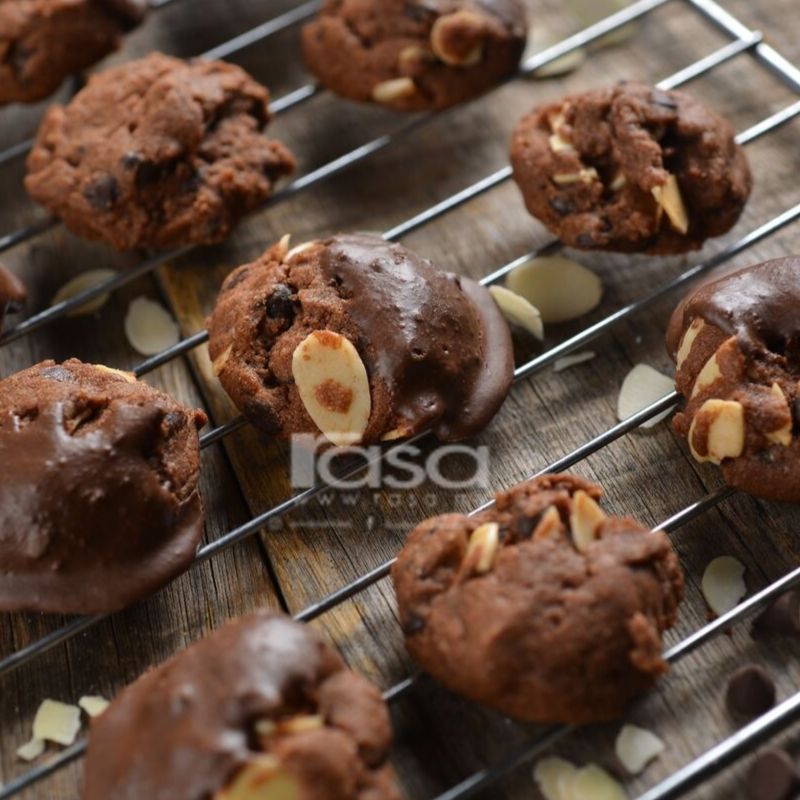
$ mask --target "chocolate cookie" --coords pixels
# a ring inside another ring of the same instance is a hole
[[[146,0],[0,0],[0,103],[40,101],[53,93],[67,76],[90,66],[118,47],[122,33],[138,25],[146,14],[149,4]]]
[[[2,333],[4,320],[7,313],[14,313],[20,311],[27,299],[27,292],[26,288],[19,278],[0,264],[0,333]]]
[[[661,653],[661,633],[674,624],[683,588],[682,573],[665,533],[649,531],[633,519],[607,517],[595,502],[603,492],[599,486],[570,475],[550,475],[528,481],[496,496],[496,506],[474,517],[452,513],[426,520],[411,533],[392,570],[407,648],[422,668],[453,690],[508,715],[527,721],[585,723],[619,717],[629,702],[651,686],[666,669]]]
[[[430,427],[441,440],[450,441],[469,437],[485,427],[501,405],[513,378],[513,353],[508,327],[488,292],[472,280],[436,270],[430,262],[403,247],[373,235],[355,234],[311,242],[288,252],[288,237],[265,253],[258,261],[238,268],[227,277],[209,322],[210,354],[221,383],[243,413],[266,432],[283,437],[296,433],[323,433],[337,445],[401,438]]]
[[[387,759],[392,739],[388,711],[376,688],[346,668],[340,657],[311,629],[273,612],[261,612],[229,623],[124,689],[102,715],[92,721],[86,760],[83,800],[238,800],[279,797],[300,800],[398,800],[400,796]]]
[[[695,460],[720,464],[725,481],[732,486],[763,498],[800,502],[800,384],[800,257],[771,261],[710,281],[691,292],[677,308],[670,322],[667,337],[668,348],[677,365],[676,388],[686,399],[686,407],[674,418],[674,429],[687,438]]]
[[[683,92],[665,91],[638,83],[622,83],[614,87],[586,92],[534,110],[518,123],[511,142],[512,169],[528,210],[567,245],[576,248],[673,255],[701,248],[706,239],[726,233],[737,221],[751,190],[752,178],[744,151],[736,142],[730,123]]]
[[[52,107],[43,122],[28,160],[26,187],[32,197],[57,215],[78,235],[106,241],[121,250],[146,247],[165,248],[221,242],[244,214],[260,205],[270,194],[274,180],[292,171],[296,162],[283,144],[267,139],[260,131],[269,119],[268,92],[238,67],[220,62],[195,60],[186,62],[157,53],[96,75],[66,107]]]
[[[59,365],[49,360],[0,380],[0,610],[29,610],[62,613],[112,612],[150,594],[187,568],[193,559],[203,530],[202,507],[198,492],[199,450],[197,430],[207,422],[203,412],[184,408],[167,395],[135,380],[133,375],[72,359]]]
[[[323,85],[341,96],[358,101],[373,101],[398,111],[438,110],[460,103],[481,94],[515,72],[525,46],[527,27],[524,4],[518,0],[326,0],[318,17],[304,28],[302,40],[305,62]]]

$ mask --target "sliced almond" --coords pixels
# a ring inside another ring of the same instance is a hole
[[[544,79],[564,76],[580,68],[586,61],[586,52],[584,48],[576,48],[566,54],[547,63],[530,73],[530,77],[537,79]],[[522,58],[523,64],[536,55],[559,43],[563,38],[544,27],[539,21],[530,28],[528,35],[528,44]]]
[[[711,561],[706,568],[702,577],[701,588],[704,597],[710,609],[717,615],[722,615],[735,608],[746,594],[747,589],[743,578],[745,569],[741,562],[730,556],[721,556]]]
[[[278,721],[276,725],[276,732],[280,734],[295,734],[318,730],[324,727],[324,721],[322,716],[318,715],[300,715],[293,717]]]
[[[291,234],[285,234],[273,248],[273,256],[280,262],[285,261],[288,252],[291,239]]]
[[[693,457],[700,463],[710,462],[718,465],[727,458],[737,458],[743,453],[745,444],[745,419],[744,408],[739,402],[714,399],[708,399],[694,415],[688,436],[688,441]]]
[[[326,438],[337,446],[351,445],[360,441],[367,426],[371,410],[370,388],[366,369],[356,349],[348,339],[332,330],[313,331],[295,349],[292,362],[292,371],[300,397],[308,414]]]
[[[232,352],[233,344],[230,344],[212,363],[212,369],[215,376],[217,377],[221,374],[229,359]]]
[[[101,696],[82,696],[78,701],[78,706],[90,717],[97,717],[105,711],[109,705],[109,701]]]
[[[374,87],[372,91],[372,96],[374,101],[381,104],[391,105],[397,102],[411,97],[415,95],[417,91],[414,81],[409,77],[401,77],[381,82]]]
[[[305,252],[306,252],[315,246],[319,243],[317,240],[312,240],[296,246],[290,250],[289,250],[284,259],[285,263],[291,262],[296,258]]]
[[[532,535],[533,540],[540,540],[562,533],[563,525],[559,511],[555,506],[550,506],[542,516]]]
[[[33,738],[57,743],[66,746],[73,744],[81,725],[80,718],[80,707],[63,703],[49,699],[45,699],[38,708],[33,723]]]
[[[398,65],[401,70],[412,70],[425,63],[434,59],[434,54],[429,48],[417,45],[410,45],[402,49],[398,56]]]
[[[702,318],[698,317],[693,320],[683,336],[676,357],[676,363],[677,369],[680,369],[686,361],[690,354],[695,341],[705,326],[705,322]]]
[[[573,155],[577,155],[577,151],[572,144],[564,139],[557,133],[553,133],[549,138],[549,145],[551,150],[556,153],[567,153]]]
[[[621,387],[617,403],[617,416],[620,421],[626,420],[659,400],[674,389],[674,380],[645,364],[636,364],[626,376]],[[671,414],[671,408],[667,410],[643,423],[641,428],[651,428]]]
[[[115,271],[108,269],[96,269],[83,272],[71,279],[60,288],[53,298],[50,305],[53,306],[72,298],[99,285],[106,283],[117,275]],[[104,306],[110,296],[109,292],[98,295],[85,303],[69,311],[65,316],[74,317],[92,314]]]
[[[134,373],[110,367],[100,364],[93,364],[94,368],[102,372],[114,375],[123,379],[130,383],[136,383],[137,379]]]
[[[265,753],[257,757],[244,766],[229,785],[215,794],[213,800],[301,800],[301,788],[298,782],[285,771],[276,757]]]
[[[621,172],[618,172],[609,185],[609,189],[613,192],[617,192],[621,190],[627,183],[627,178],[625,174]]]
[[[503,287],[494,285],[489,288],[490,293],[505,317],[511,323],[517,325],[530,333],[540,341],[544,339],[544,328],[540,312],[528,300],[512,291]]]
[[[146,356],[154,355],[178,343],[180,339],[180,332],[177,324],[164,306],[157,302],[145,297],[138,297],[132,301],[129,306],[124,325],[126,336],[131,346],[140,354]]]
[[[456,46],[457,41],[464,40],[464,33],[472,28],[477,37],[486,25],[481,15],[467,9],[463,9],[438,17],[431,28],[430,43],[433,52],[442,62],[455,67],[467,67],[474,66],[480,62],[483,56],[484,46],[482,41],[477,41],[468,51]],[[452,35],[454,31],[460,31],[456,37]]]
[[[599,527],[606,518],[605,514],[593,498],[583,490],[578,490],[573,497],[570,518],[570,525],[573,541],[578,552],[586,552],[590,544],[596,540]]]
[[[591,183],[599,180],[599,174],[594,166],[582,169],[575,173],[558,173],[552,176],[553,182],[560,186],[573,185],[580,182],[585,183]]]
[[[764,434],[771,443],[783,446],[789,446],[792,442],[792,431],[793,425],[791,412],[785,395],[778,383],[772,383],[771,392],[784,406],[787,423],[778,429]]]
[[[592,272],[577,262],[562,256],[543,256],[529,260],[512,271],[505,280],[507,288],[525,298],[539,311],[544,324],[565,322],[582,316],[599,305],[603,291],[600,279]]]
[[[24,761],[29,762],[33,761],[41,756],[45,750],[45,744],[44,740],[33,738],[15,750],[18,758]]]
[[[582,351],[577,353],[571,354],[560,358],[555,361],[552,369],[556,372],[560,372],[580,364],[593,360],[596,356],[595,351]]]
[[[663,741],[652,732],[634,725],[625,724],[620,731],[615,742],[615,753],[625,770],[632,775],[639,775],[649,763],[664,751],[665,745]]]
[[[399,439],[408,437],[412,434],[412,430],[410,428],[403,426],[399,426],[388,431],[381,436],[381,441],[385,442],[398,440]]]
[[[582,28],[590,26],[630,5],[631,0],[566,0],[566,4],[573,12]],[[631,22],[609,33],[595,41],[592,46],[594,48],[611,46],[623,43],[632,37],[637,32],[638,22]]]
[[[533,772],[533,776],[545,800],[569,800],[567,793],[567,786],[577,771],[576,767],[570,762],[558,757],[547,757],[538,761]]]
[[[691,398],[694,398],[711,387],[716,381],[723,377],[723,372],[722,365],[728,361],[731,351],[737,349],[736,337],[731,337],[722,343],[712,356],[708,359],[695,380],[692,390]]]
[[[626,800],[627,796],[621,785],[606,771],[594,764],[590,764],[576,771],[571,777],[567,785],[567,793],[566,800]]]
[[[467,548],[461,568],[461,572],[465,575],[474,574],[483,574],[491,570],[499,545],[499,524],[490,522],[482,525],[475,529],[470,536]]]
[[[689,217],[682,198],[678,181],[675,175],[670,174],[665,184],[661,186],[657,186],[652,189],[652,194],[660,208],[665,212],[673,228],[684,236],[689,230]]]

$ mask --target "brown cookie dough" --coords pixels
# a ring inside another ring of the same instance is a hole
[[[227,277],[208,325],[210,334],[210,354],[221,383],[243,413],[266,432],[283,437],[296,433],[325,433],[330,440],[338,422],[361,409],[360,423],[344,429],[353,433],[349,441],[372,442],[409,436],[429,426],[445,442],[467,438],[485,427],[503,402],[513,376],[513,351],[508,327],[488,292],[472,280],[437,270],[431,263],[402,246],[373,235],[349,234],[312,242],[287,252],[286,240],[267,251],[259,260],[236,270]],[[312,385],[299,371],[298,357],[311,342],[325,366]],[[332,427],[318,426],[314,410],[320,405],[333,416]]]
[[[373,101],[398,111],[438,110],[463,102],[481,94],[515,72],[525,46],[527,27],[524,4],[518,0],[326,0],[318,17],[304,28],[302,41],[305,62],[323,85],[341,96],[358,101]]]
[[[83,800],[240,800],[277,797],[301,800],[400,800],[388,758],[392,738],[388,711],[378,691],[364,679],[349,671],[336,653],[313,630],[276,613],[261,612],[230,623],[148,673],[121,692],[102,715],[92,721],[86,760]]]
[[[2,333],[4,321],[6,314],[18,312],[23,306],[27,299],[27,292],[26,288],[19,278],[0,264],[0,333]]]
[[[687,400],[685,409],[674,418],[674,429],[687,438],[695,460],[720,464],[725,481],[731,486],[767,499],[800,502],[800,316],[800,258],[792,257],[760,264],[703,284],[688,295],[672,315],[667,336],[667,346],[677,365],[676,388]]]
[[[576,248],[673,255],[701,248],[706,239],[724,234],[736,223],[751,191],[752,179],[744,151],[735,141],[734,132],[727,121],[685,93],[658,89],[638,83],[626,83],[588,92],[534,110],[519,122],[512,137],[511,158],[514,174],[528,210],[567,245]]]
[[[138,25],[146,14],[149,3],[145,0],[0,0],[0,104],[12,102],[33,102],[44,99],[55,91],[67,76],[90,66],[118,47],[122,33]]]
[[[202,411],[184,408],[166,394],[134,379],[133,375],[72,359],[59,365],[49,360],[0,380],[0,610],[28,610],[61,613],[94,613],[114,611],[150,594],[183,571],[192,563],[203,530],[202,507],[198,491],[199,447],[197,430],[207,422]]]
[[[603,490],[588,481],[568,475],[550,475],[528,481],[496,496],[496,506],[474,517],[449,514],[426,520],[411,533],[392,570],[407,648],[422,668],[453,690],[508,715],[527,721],[585,723],[618,717],[630,701],[649,688],[667,668],[662,658],[661,633],[674,624],[683,586],[682,572],[664,532],[651,532],[631,518],[606,517],[596,503]]]
[[[52,107],[43,121],[29,159],[25,186],[32,197],[60,217],[73,232],[91,239],[102,239],[121,250],[137,248],[170,248],[191,244],[207,244],[222,241],[243,215],[257,207],[270,195],[274,180],[293,171],[295,160],[283,145],[267,138],[260,132],[269,119],[268,92],[237,66],[213,61],[182,61],[158,53],[96,75],[66,107]]]

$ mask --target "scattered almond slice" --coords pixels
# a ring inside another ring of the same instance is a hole
[[[735,558],[728,556],[721,556],[711,561],[705,569],[702,579],[701,587],[703,595],[710,609],[719,616],[724,614],[736,607],[747,591],[743,576],[745,571],[744,565]]]
[[[558,757],[547,757],[538,761],[533,772],[533,776],[545,800],[569,800],[566,791],[567,785],[577,771],[576,767],[570,762]]]
[[[292,371],[301,400],[309,415],[326,438],[337,446],[351,445],[360,441],[367,426],[371,410],[371,400],[369,382],[366,369],[355,347],[346,337],[329,330],[312,331],[295,349],[292,361]]]
[[[506,279],[507,288],[526,299],[539,310],[543,324],[565,322],[582,316],[599,305],[603,291],[601,280],[584,266],[563,256],[541,256],[525,262],[511,272]]]
[[[689,217],[682,198],[678,181],[675,175],[669,174],[666,184],[652,188],[652,193],[656,201],[666,214],[673,228],[683,235],[687,234],[689,227]]]
[[[622,384],[618,398],[617,409],[617,416],[620,421],[624,421],[674,390],[674,380],[645,364],[637,364],[627,375]],[[642,424],[641,428],[651,428],[669,416],[672,410],[668,409]]]
[[[109,701],[101,696],[82,696],[78,701],[79,707],[84,710],[89,717],[96,717],[103,713],[109,705]]]
[[[68,747],[74,742],[81,725],[80,718],[80,708],[49,699],[45,699],[38,708],[33,723],[33,738],[57,743]]]
[[[118,273],[109,269],[97,269],[86,271],[74,277],[62,286],[55,294],[50,305],[53,306],[70,299],[113,278]],[[103,307],[110,297],[110,293],[104,293],[69,311],[66,316],[71,317],[77,317],[91,314]]]
[[[500,543],[499,534],[499,524],[490,522],[482,525],[475,529],[470,536],[462,567],[465,572],[470,573],[483,574],[491,570]]]
[[[568,783],[565,800],[626,800],[627,796],[621,785],[607,772],[595,764],[590,764],[574,772]]]
[[[580,364],[593,360],[596,356],[595,351],[583,351],[577,353],[571,354],[558,359],[554,362],[553,366],[554,372],[560,372]]]
[[[530,302],[520,295],[501,286],[490,286],[489,291],[508,322],[517,325],[533,335],[537,339],[541,341],[544,337],[544,328],[540,313]]]
[[[607,517],[595,500],[583,490],[579,490],[574,495],[570,517],[570,526],[574,544],[579,552],[586,552],[590,545],[597,537],[597,529]]]
[[[30,741],[19,747],[16,751],[18,758],[24,761],[29,762],[33,761],[40,757],[45,752],[45,743],[43,739],[32,738]]]
[[[577,172],[573,173],[558,173],[552,176],[553,182],[560,186],[566,186],[581,182],[584,183],[591,183],[600,179],[596,168],[591,167],[581,169]]]
[[[580,68],[586,60],[586,51],[582,48],[577,48],[529,73],[530,78],[543,79],[564,76]],[[558,43],[564,39],[538,24],[531,27],[528,37],[528,45],[523,55],[522,62],[524,63],[534,56]]]
[[[615,753],[625,770],[632,775],[637,775],[643,771],[646,765],[662,753],[665,748],[664,742],[653,733],[637,726],[625,724],[620,731],[615,742]]]
[[[138,297],[132,301],[129,306],[124,325],[127,339],[133,348],[142,355],[147,356],[154,355],[178,343],[180,336],[178,325],[166,309],[159,303],[144,297]]]

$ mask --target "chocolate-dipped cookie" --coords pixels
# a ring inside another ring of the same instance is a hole
[[[198,430],[207,421],[202,411],[184,408],[166,394],[137,381],[133,375],[72,359],[61,364],[48,360],[0,380],[0,610],[28,610],[61,613],[111,612],[146,596],[186,569],[193,559],[203,530],[202,506],[198,491],[199,453]]]
[[[567,245],[575,248],[673,255],[701,248],[706,239],[726,233],[738,219],[751,190],[752,180],[748,163],[729,122],[684,92],[662,90],[639,83],[622,83],[612,87],[586,92],[533,110],[518,123],[511,142],[511,159],[515,178],[528,210]]]
[[[6,314],[10,313],[14,313],[21,310],[27,299],[27,289],[19,278],[2,265],[0,265],[0,334],[2,332]]]
[[[209,244],[223,240],[243,215],[260,205],[271,193],[274,180],[293,171],[295,161],[284,145],[263,136],[262,129],[270,119],[268,91],[237,66],[215,61],[185,61],[157,54],[97,74],[66,107],[53,106],[43,121],[27,163],[25,186],[32,197],[62,219],[72,231],[87,238],[104,240],[121,251],[136,248],[168,248],[191,244]]]
[[[270,434],[285,437],[295,433],[322,433],[337,445],[408,437],[429,426],[445,442],[467,438],[487,425],[503,401],[513,377],[513,355],[509,329],[489,293],[474,281],[435,269],[431,263],[402,246],[373,235],[351,234],[315,241],[288,251],[287,237],[255,262],[234,270],[225,281],[209,323],[209,348],[216,375],[237,406],[252,422]]]
[[[304,28],[302,41],[305,62],[322,84],[343,97],[362,102],[372,101],[398,111],[438,110],[460,103],[481,94],[515,72],[524,49],[527,35],[525,8],[520,0],[325,0],[318,17]]]
[[[90,66],[118,47],[122,33],[136,26],[143,20],[149,5],[148,0],[0,0],[0,103],[40,101],[53,93],[67,76]]]
[[[800,440],[798,436],[800,393],[800,258],[790,257],[760,264],[702,284],[681,301],[670,321],[667,337],[668,350],[677,363],[676,388],[686,399],[685,408],[674,418],[674,430],[686,437],[695,460],[719,464],[726,482],[736,488],[764,498],[800,502]]]
[[[92,721],[86,760],[83,800],[255,800],[259,798],[291,798],[295,800],[400,800],[393,773],[387,759],[392,740],[387,708],[376,688],[346,668],[340,657],[313,630],[276,613],[262,612],[232,622],[146,674],[121,692],[102,715]]]
[[[665,533],[650,531],[632,518],[607,517],[597,504],[601,487],[570,475],[551,475],[534,479],[496,495],[496,506],[473,517],[449,514],[426,520],[412,532],[391,571],[407,648],[422,668],[453,690],[508,715],[527,721],[585,723],[619,717],[629,702],[649,688],[667,668],[662,656],[661,633],[674,624],[683,586],[682,573]]]

